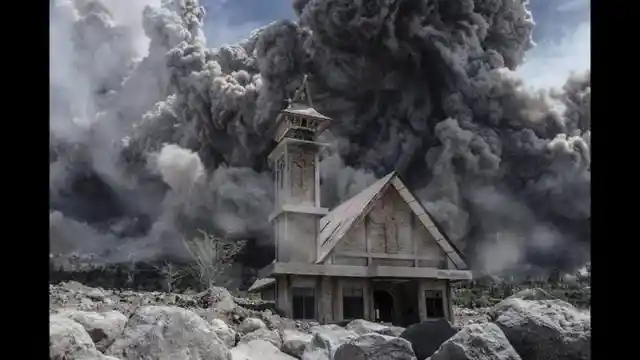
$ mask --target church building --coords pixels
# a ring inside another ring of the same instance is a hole
[[[276,120],[272,132],[277,144],[269,156],[274,172],[275,184],[275,209],[269,219],[275,230],[275,260],[260,271],[260,277],[248,291],[259,293],[264,300],[274,300],[287,317],[298,319],[313,319],[323,323],[360,319],[404,326],[434,318],[445,318],[453,323],[452,293],[451,282],[471,279],[471,274],[461,254],[395,172],[390,173],[342,204],[331,210],[322,207],[320,201],[320,180],[318,163],[321,150],[328,145],[318,141],[318,136],[329,126],[331,119],[317,112],[313,107],[305,80],[286,109],[282,110]]]

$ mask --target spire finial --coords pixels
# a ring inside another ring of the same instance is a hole
[[[294,95],[292,102],[305,103],[310,107],[313,107],[311,97],[309,96],[308,81],[308,76],[306,73],[303,77],[303,78],[301,86],[297,89]]]

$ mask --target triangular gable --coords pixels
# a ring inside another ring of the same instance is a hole
[[[353,197],[343,203],[330,212],[320,220],[320,230],[317,241],[318,245],[317,254],[317,262],[321,262],[343,237],[352,226],[356,222],[366,214],[370,204],[382,194],[384,189],[388,186],[395,173],[394,171],[383,178],[377,181]]]
[[[407,204],[415,215],[458,270],[467,270],[467,265],[453,244],[439,228],[431,216],[399,178],[396,173],[392,172],[336,208],[320,220],[321,231],[318,238],[318,252],[317,263],[323,262],[348,231],[352,228],[370,212],[375,201],[381,197],[389,186],[394,186],[402,198]]]

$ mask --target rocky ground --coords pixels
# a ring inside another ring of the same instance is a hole
[[[357,320],[343,326],[296,321],[280,317],[270,303],[235,298],[222,288],[214,288],[198,294],[182,294],[109,290],[87,287],[75,281],[50,286],[50,359],[61,360],[90,359],[234,360],[380,360],[384,359],[447,360],[490,360],[591,359],[591,327],[589,310],[581,310],[562,300],[554,299],[545,291],[533,289],[521,291],[491,307],[471,309],[456,308],[456,326],[436,320],[414,325],[406,329]]]

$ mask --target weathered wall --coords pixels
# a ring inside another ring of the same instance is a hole
[[[338,265],[355,265],[406,266],[411,267],[415,266],[447,268],[445,254],[397,191],[391,186],[384,195],[374,203],[369,214],[351,229],[347,233],[334,250],[331,263]]]
[[[286,239],[290,254],[289,261],[294,262],[298,262],[309,263],[315,261],[316,238],[317,230],[317,218],[307,214],[287,213],[286,217],[288,221],[287,226],[287,234]]]
[[[317,219],[310,215],[306,214],[301,214],[288,212],[280,215],[276,220],[276,245],[278,257],[276,261],[283,262],[299,262],[308,263],[315,260],[316,239],[317,227]]]
[[[294,147],[289,147],[288,152],[290,179],[290,204],[315,206],[315,153],[306,152]]]
[[[419,266],[430,267],[446,267],[445,262],[447,259],[441,247],[438,245],[433,237],[419,221],[414,215],[415,223],[419,225],[414,227],[412,236],[416,246],[416,253],[421,258],[418,262]]]
[[[427,315],[426,302],[425,291],[430,290],[437,290],[442,291],[443,295],[444,313],[448,320],[453,323],[454,319],[452,317],[452,301],[451,294],[447,285],[447,280],[440,280],[430,279],[428,280],[422,280],[420,283],[419,290],[418,294],[419,298],[418,302],[420,314],[420,319],[424,321],[428,318]]]

